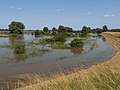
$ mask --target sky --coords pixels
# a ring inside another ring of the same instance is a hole
[[[94,28],[98,27],[102,27],[103,25],[107,25],[109,29],[110,28],[120,28],[120,0],[0,0],[0,28],[8,28],[8,25],[13,21],[23,22],[25,25],[27,30],[28,29],[41,29],[46,26],[51,29],[53,27],[57,27],[60,25],[68,26],[73,28],[74,29],[78,30],[82,28],[83,25],[88,26]]]

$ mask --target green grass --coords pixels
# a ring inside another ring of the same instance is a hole
[[[70,49],[71,47],[67,45],[61,44],[59,45],[53,45],[52,48],[55,49]]]
[[[38,42],[40,43],[36,43],[36,45],[45,45],[50,44],[54,44],[54,42]]]

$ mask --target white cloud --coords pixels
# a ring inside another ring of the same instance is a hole
[[[18,10],[21,10],[23,8],[19,7]]]
[[[86,12],[88,13],[83,13],[83,15],[92,15],[94,13],[90,12]]]
[[[64,8],[61,8],[56,10],[57,12],[61,12],[65,10]]]
[[[15,8],[13,7],[15,6],[10,6],[11,9]]]
[[[87,15],[91,15],[93,13],[89,12],[88,11]]]
[[[115,15],[113,14],[105,14],[104,17],[115,17]]]
[[[10,7],[11,9],[15,9],[19,10],[23,9],[21,7],[11,6]]]

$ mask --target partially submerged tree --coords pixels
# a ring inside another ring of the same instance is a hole
[[[12,22],[11,23],[9,26],[8,25],[10,33],[21,34],[23,34],[23,30],[25,29],[25,25],[23,23],[14,21]]]
[[[83,47],[84,42],[80,39],[74,39],[70,44],[71,47]]]

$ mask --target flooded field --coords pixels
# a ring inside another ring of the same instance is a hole
[[[52,38],[52,36],[47,36],[35,37],[34,35],[28,34],[23,34],[25,35],[18,38],[8,37],[3,38],[2,36],[0,39],[0,77],[6,76],[10,76],[19,74],[36,73],[47,73],[62,70],[68,69],[72,69],[77,66],[80,67],[88,67],[91,65],[98,63],[103,62],[110,59],[113,55],[114,54],[114,50],[111,44],[105,40],[105,38],[101,36],[94,35],[89,35],[89,37],[85,38],[76,37],[66,38],[66,42],[62,43],[63,44],[67,46],[69,46],[69,44],[72,40],[76,39],[80,39],[83,41],[81,47],[73,48],[61,49],[57,48],[57,49],[52,46],[61,44],[59,43],[43,43],[45,38]]]

